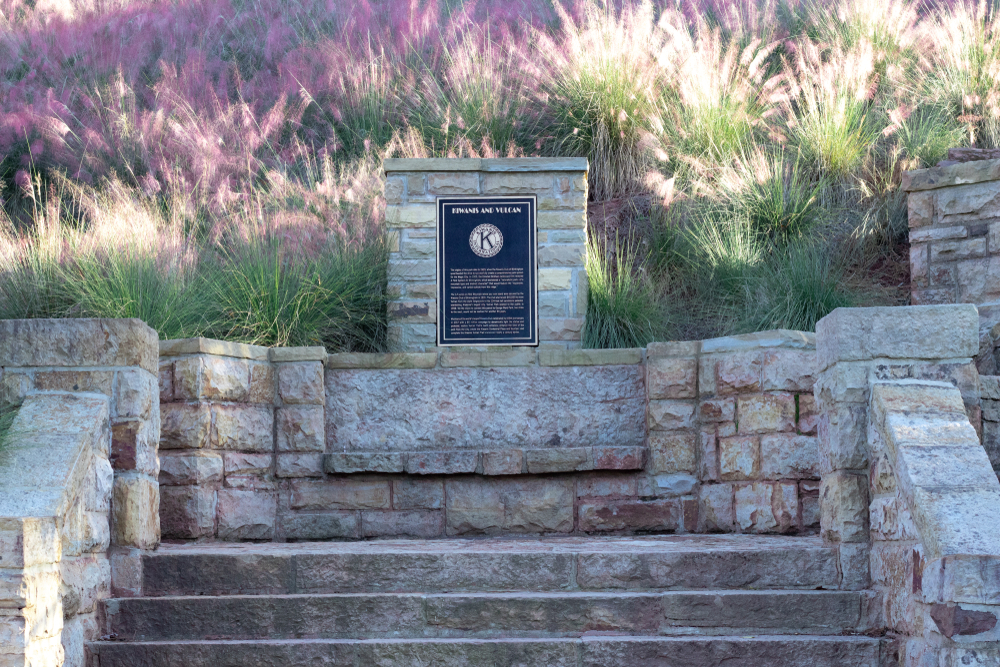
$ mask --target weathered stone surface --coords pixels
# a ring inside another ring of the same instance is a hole
[[[361,511],[362,537],[399,537],[430,538],[443,536],[445,525],[444,513],[440,511],[411,510],[409,511]]]
[[[738,432],[742,434],[749,434],[793,431],[795,427],[795,400],[793,395],[786,393],[768,393],[739,396],[737,400]]]
[[[34,375],[35,388],[40,391],[74,391],[102,393],[111,398],[114,373],[110,371],[40,371]]]
[[[444,507],[444,484],[441,480],[429,479],[416,479],[407,477],[393,481],[393,508],[399,510],[426,509],[440,509]]]
[[[585,532],[624,531],[639,530],[674,531],[680,526],[680,503],[676,500],[641,501],[635,500],[603,501],[598,504],[581,504],[579,510],[579,529]]]
[[[774,487],[770,484],[758,482],[746,485],[740,485],[735,488],[734,501],[736,523],[742,531],[750,532],[763,533],[776,531],[779,527],[779,523],[775,515],[772,505],[774,498]]]
[[[324,381],[323,363],[307,361],[305,362],[283,363],[277,365],[278,383],[279,396],[284,404],[307,404],[322,405],[324,401]]]
[[[577,497],[616,497],[635,496],[637,492],[637,478],[633,475],[597,473],[582,477],[577,480]]]
[[[577,470],[590,470],[594,468],[591,448],[555,448],[553,449],[533,449],[525,451],[525,457],[528,473],[533,474],[556,472],[569,472]]]
[[[646,462],[646,449],[642,447],[594,447],[593,452],[593,466],[595,470],[633,470],[642,469]]]
[[[274,538],[277,504],[277,498],[271,492],[233,489],[219,489],[218,494],[218,538],[225,540],[268,540]]]
[[[624,365],[562,368],[446,369],[430,373],[417,370],[354,371],[331,371],[327,373],[327,431],[331,451],[371,450],[422,451],[475,448],[480,450],[607,445],[616,446],[641,446],[645,437],[645,394],[641,367]]]
[[[666,400],[650,400],[648,404],[648,426],[650,430],[672,430],[689,429],[694,427],[696,406],[694,401]]]
[[[818,439],[813,437],[782,434],[778,435],[765,435],[761,437],[761,474],[767,479],[787,479],[819,477],[819,467]]]
[[[448,535],[485,533],[570,532],[573,528],[573,514],[574,492],[572,480],[555,478],[472,478],[446,480]]]
[[[901,186],[904,191],[913,192],[943,188],[950,186],[981,183],[1000,179],[1000,160],[977,160],[944,166],[903,172]]]
[[[696,467],[696,453],[698,434],[693,432],[661,432],[651,431],[649,437],[650,471],[663,473],[694,472]]]
[[[210,408],[206,405],[196,405],[179,403],[161,404],[161,432],[160,449],[197,449],[207,447],[209,443],[209,434],[212,422]]]
[[[869,528],[868,513],[868,488],[867,479],[862,476],[838,471],[824,475],[820,491],[821,517],[821,528],[824,539],[833,542],[858,542],[867,541]]]
[[[511,450],[489,451],[482,453],[482,466],[484,475],[498,475],[519,474],[523,471],[524,461],[524,450],[518,449],[509,449]]]
[[[160,539],[159,500],[159,488],[156,482],[147,478],[138,476],[120,476],[115,479],[112,497],[112,539],[116,546],[129,546],[145,549],[155,548]]]
[[[160,472],[158,480],[161,486],[168,486],[202,484],[221,481],[223,474],[223,458],[215,452],[166,452],[160,456]]]
[[[274,461],[274,455],[269,453],[224,452],[224,464],[225,474],[227,478],[231,475],[263,475],[270,472]]]
[[[212,448],[234,451],[259,452],[272,452],[273,448],[274,411],[270,407],[242,405],[214,405],[212,409],[213,415],[211,434],[211,444]]]
[[[815,376],[818,371],[816,354],[814,350],[793,350],[779,349],[765,352],[762,356],[762,379],[761,390],[766,391],[782,391],[811,392],[815,381]]]
[[[386,473],[401,472],[405,470],[406,459],[404,453],[358,452],[351,453],[336,453],[326,454],[324,468],[326,472],[336,473],[381,472]]]
[[[324,409],[320,406],[299,406],[295,407],[283,407],[276,410],[276,447],[278,452],[323,452],[325,448],[324,437]]]
[[[413,474],[454,474],[475,472],[478,466],[479,456],[478,452],[472,451],[444,451],[442,452],[412,452],[407,455],[406,472]]]
[[[539,318],[538,329],[540,341],[579,341],[581,338],[584,320],[581,316],[580,318]]]
[[[702,401],[699,406],[699,415],[700,421],[704,423],[721,422],[729,422],[734,421],[736,404],[735,398],[721,398],[717,399],[711,399]]]
[[[159,350],[156,332],[138,319],[29,319],[25,320],[3,320],[0,324],[0,367],[120,367],[139,366],[155,376],[158,372]]]
[[[688,399],[697,397],[698,363],[696,358],[653,357],[647,361],[646,371],[647,391],[650,399]]]
[[[275,476],[282,478],[313,477],[322,477],[324,472],[323,467],[324,456],[320,453],[278,453],[275,457]]]
[[[720,475],[723,481],[740,481],[754,479],[760,474],[760,437],[755,437],[739,436],[719,439]]]
[[[192,486],[165,486],[160,488],[160,518],[163,538],[172,539],[194,539],[214,535],[217,503],[215,489]]]
[[[634,364],[642,363],[642,352],[641,348],[619,349],[583,349],[573,350],[540,348],[537,353],[540,366],[586,366]]]
[[[398,353],[380,354],[358,353],[341,353],[328,355],[327,369],[398,369],[433,368],[437,365],[438,352],[428,352],[426,353]]]
[[[203,354],[244,359],[267,360],[268,348],[259,346],[202,338],[190,338],[159,341],[159,357],[175,357],[184,355]]]
[[[335,478],[321,481],[293,481],[291,488],[291,505],[292,509],[316,510],[339,509],[391,509],[390,481],[368,481],[343,478]]]
[[[176,400],[196,400],[245,401],[249,393],[250,385],[250,368],[247,360],[207,355],[178,358],[174,363],[174,394]]]
[[[860,361],[874,359],[951,359],[970,358],[976,354],[979,346],[978,325],[978,313],[973,305],[914,306],[903,308],[840,308],[817,322],[817,351],[820,370],[824,369],[839,361]]]
[[[478,367],[507,367],[530,366],[534,365],[536,361],[536,353],[534,348],[526,347],[516,347],[508,349],[490,349],[484,350],[452,348],[440,354],[441,368]]]
[[[279,526],[287,539],[302,540],[325,540],[335,538],[346,538],[355,539],[360,537],[360,514],[355,511],[336,511],[323,513],[295,513],[281,518]]]
[[[131,420],[123,422],[116,422],[111,425],[111,441],[110,460],[115,470],[126,471],[136,471],[151,475],[158,475],[157,460],[158,443],[156,441],[157,429],[154,420]]]
[[[703,484],[699,490],[699,507],[697,531],[702,532],[731,532],[735,524],[734,493],[734,488],[732,484]]]
[[[704,396],[714,394],[721,396],[760,391],[761,377],[762,355],[758,350],[735,351],[722,354],[707,354],[705,346],[712,341],[703,341],[703,354],[699,363],[699,393]]]

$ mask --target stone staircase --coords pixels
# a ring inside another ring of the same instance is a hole
[[[704,535],[618,538],[543,538],[456,540],[403,540],[335,543],[166,545],[142,558],[142,597],[105,600],[106,640],[90,644],[90,667],[132,667],[425,666],[569,666],[576,667],[827,666],[878,667],[895,663],[891,641],[871,636],[879,605],[870,591],[841,591],[837,551],[814,537]]]

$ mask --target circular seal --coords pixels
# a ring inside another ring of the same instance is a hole
[[[470,236],[469,243],[472,250],[477,256],[485,258],[493,257],[501,250],[503,243],[503,236],[500,230],[495,226],[491,224],[479,224],[472,232]]]

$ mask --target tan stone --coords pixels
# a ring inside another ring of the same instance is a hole
[[[159,352],[156,332],[138,319],[30,319],[0,321],[0,367],[11,368],[42,367],[141,367],[153,375],[157,375]]]
[[[273,434],[274,412],[270,407],[234,405],[214,405],[212,411],[214,417],[211,430],[211,444],[212,448],[234,451],[261,452],[269,452],[273,450]]]
[[[384,188],[384,195],[387,204],[392,205],[402,204],[405,191],[405,178],[401,177],[387,177]]]
[[[548,478],[493,478],[476,477],[464,479],[450,479],[446,481],[447,533],[453,535],[476,533],[494,534],[499,533],[570,532],[573,528],[573,506],[574,502],[573,483],[571,479]]]
[[[738,430],[739,434],[749,434],[775,432],[793,431],[795,427],[795,400],[793,395],[785,393],[769,393],[737,397],[737,410]]]
[[[555,448],[551,449],[534,449],[524,451],[528,473],[533,474],[556,472],[567,472],[585,470],[592,470],[594,466],[592,450],[588,448]]]
[[[276,412],[277,427],[276,432],[276,446],[278,452],[323,452],[325,448],[324,410],[322,406],[280,407]]]
[[[774,532],[779,529],[779,523],[774,514],[772,504],[774,489],[771,484],[756,482],[748,485],[740,485],[735,488],[734,499],[736,523],[743,532],[763,533]]]
[[[550,244],[538,248],[538,266],[543,267],[568,266],[583,266],[586,252],[586,246],[581,244]]]
[[[407,239],[402,246],[401,257],[405,259],[419,259],[436,258],[437,246],[436,242],[432,240],[427,241]]]
[[[649,436],[650,472],[661,473],[696,472],[696,451],[698,434],[691,432],[664,432],[650,431]]]
[[[295,347],[278,347],[269,349],[268,358],[273,363],[282,363],[299,362],[318,361],[322,362],[326,360],[328,356],[325,348],[321,346],[297,346]]]
[[[305,404],[322,405],[325,400],[323,362],[308,361],[310,362],[281,363],[277,365],[279,396],[284,404]]]
[[[159,488],[155,481],[139,476],[120,476],[115,479],[112,496],[112,538],[115,545],[136,547],[142,549],[153,549],[159,544],[160,538],[159,511]]]
[[[918,243],[937,242],[958,239],[964,239],[968,237],[968,228],[964,225],[957,225],[953,226],[922,229],[910,232],[910,239],[911,243]]]
[[[818,438],[782,433],[781,435],[766,435],[761,437],[761,475],[767,479],[789,479],[819,477],[819,467]]]
[[[165,362],[161,361],[159,367],[158,382],[159,386],[160,402],[165,403],[172,402],[174,398],[173,387],[173,362],[169,361]]]
[[[685,358],[655,357],[648,360],[646,366],[647,391],[650,399],[672,399],[693,398],[697,397],[698,364],[696,358]]]
[[[720,474],[723,481],[743,481],[757,478],[760,472],[760,445],[759,438],[753,437],[737,436],[739,437],[719,438]]]
[[[385,220],[388,227],[395,228],[432,227],[436,222],[436,206],[432,204],[409,204],[403,206],[391,205],[386,206]]]
[[[409,281],[417,281],[422,282],[436,280],[437,267],[435,259],[425,259],[423,260],[401,260],[393,263],[390,267],[390,278],[394,280]]]
[[[460,172],[431,173],[427,175],[427,184],[428,190],[431,194],[442,195],[479,194],[479,177],[478,173]]]
[[[200,354],[256,360],[267,360],[268,348],[259,346],[202,338],[194,338],[159,341],[159,354],[161,358]]]
[[[40,371],[35,374],[35,388],[40,391],[74,391],[101,393],[111,398],[112,392],[112,384],[114,373],[110,371],[77,371]]]
[[[417,368],[433,368],[437,365],[438,355],[437,351],[426,353],[398,353],[382,354],[348,353],[330,354],[326,366],[331,369],[379,369],[398,368],[402,369]]]
[[[868,486],[866,477],[837,471],[823,476],[820,494],[821,516],[821,533],[824,539],[833,542],[859,542],[868,540],[869,521],[868,516]]]
[[[717,429],[713,427],[708,429],[703,429],[700,434],[699,444],[698,469],[698,477],[703,481],[718,481],[719,477],[719,463],[717,449]]]
[[[160,486],[169,486],[199,484],[221,481],[223,476],[223,457],[213,452],[198,451],[194,452],[177,452],[169,451],[160,454],[160,471],[158,479]]]
[[[488,194],[515,195],[532,194],[551,194],[554,189],[554,175],[547,173],[490,173],[483,176],[483,193]]]
[[[671,400],[651,400],[648,404],[648,429],[653,430],[669,430],[688,429],[694,427],[695,407],[694,401]]]
[[[585,349],[575,350],[553,349],[538,349],[539,366],[580,366],[603,365],[632,365],[642,363],[642,348],[632,348],[630,349]]]
[[[236,489],[220,489],[218,493],[218,538],[225,540],[269,540],[274,537],[277,505],[276,498],[272,492]]]
[[[408,477],[392,481],[393,497],[393,507],[398,510],[419,509],[440,509],[444,507],[444,483],[436,479],[416,479]]]
[[[735,524],[734,497],[734,489],[732,484],[703,484],[699,490],[699,506],[697,532],[731,532]]]
[[[584,318],[539,318],[539,340],[552,341],[577,341],[581,339],[584,322]]]
[[[572,270],[568,269],[561,269],[547,268],[538,270],[539,291],[549,291],[568,290],[571,288],[572,276]]]
[[[500,451],[490,451],[482,453],[483,475],[497,475],[520,474],[523,469],[524,451],[520,449],[508,449]]]
[[[815,383],[817,362],[815,350],[785,350],[781,349],[766,352],[762,356],[762,381],[761,388],[765,391],[780,391],[811,392]]]
[[[196,449],[208,446],[211,423],[211,413],[207,405],[198,405],[174,403],[161,405],[161,425],[160,449]]]
[[[269,363],[250,363],[250,387],[247,399],[248,402],[262,404],[273,404],[275,399],[275,374],[274,367]]]
[[[161,489],[160,515],[163,537],[170,539],[194,539],[213,536],[215,532],[217,502],[215,489],[195,486],[166,486]]]
[[[390,481],[379,481],[368,481],[339,478],[331,481],[291,481],[291,507],[295,509],[314,510],[337,509],[391,509]]]
[[[934,193],[930,192],[914,192],[907,195],[908,213],[908,224],[910,229],[914,229],[930,225],[933,221],[934,211]]]
[[[736,401],[735,398],[721,398],[717,399],[711,399],[702,401],[699,406],[699,416],[702,423],[731,422],[735,420]]]
[[[158,391],[157,380],[155,376],[142,369],[126,369],[116,372],[115,395],[115,417],[123,419],[135,418],[140,419],[149,419],[154,406],[158,405]]]
[[[233,475],[263,475],[270,472],[274,458],[274,455],[270,453],[258,453],[226,452],[223,454],[224,460],[224,467],[226,476]]]
[[[324,457],[322,453],[278,453],[275,457],[276,461],[275,470],[275,476],[281,478],[322,477],[324,473]]]
[[[483,350],[451,348],[441,353],[440,362],[442,368],[475,367],[513,367],[534,365],[536,361],[536,353],[534,348],[528,347],[514,347],[506,349],[491,349]]]

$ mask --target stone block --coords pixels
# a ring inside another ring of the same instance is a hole
[[[821,533],[824,539],[831,542],[860,542],[867,541],[869,528],[868,509],[868,485],[866,477],[837,471],[823,476],[820,492],[821,520]]]
[[[429,509],[442,509],[444,505],[444,481],[433,479],[415,479],[408,477],[392,481],[393,508],[397,510]]]
[[[538,247],[538,266],[543,267],[568,266],[583,266],[586,253],[586,246],[582,244],[549,244]]]
[[[174,382],[175,400],[201,400],[201,399],[237,402],[246,400],[249,394],[250,382],[249,362],[245,360],[206,355],[176,359],[174,366]]]
[[[814,350],[789,350],[780,349],[764,352],[762,356],[762,369],[761,390],[768,391],[812,392],[816,377],[817,358]]]
[[[190,452],[172,452],[166,452],[160,456],[160,471],[158,479],[160,486],[197,485],[222,481],[223,475],[223,457],[213,452],[202,451]]]
[[[324,410],[322,406],[298,406],[294,407],[284,407],[276,409],[276,447],[278,452],[323,452],[325,448],[325,439]]]
[[[244,405],[214,405],[212,410],[214,417],[211,430],[211,444],[213,448],[231,451],[262,452],[271,452],[274,448],[274,411],[271,407]]]
[[[477,471],[479,453],[475,451],[442,451],[438,452],[412,452],[407,455],[406,472],[412,474],[448,474],[471,473]]]
[[[699,404],[699,418],[702,423],[733,422],[735,420],[736,398],[719,398],[704,400]]]
[[[151,415],[154,405],[158,404],[158,390],[156,376],[141,369],[123,369],[116,372],[114,408],[114,416],[120,419],[148,419]]]
[[[979,348],[978,313],[973,305],[951,305],[868,308],[840,308],[817,322],[817,351],[820,369],[824,369],[839,361],[861,361],[875,359],[949,359],[972,358]]]
[[[482,466],[484,475],[501,475],[520,474],[524,468],[524,451],[520,449],[510,449],[499,451],[486,451],[482,452]]]
[[[773,485],[772,510],[778,525],[777,531],[785,533],[799,529],[799,511],[798,484],[794,482],[781,482]]]
[[[391,205],[386,206],[385,217],[386,225],[391,228],[433,227],[436,221],[436,206],[432,204],[409,204],[404,206]]]
[[[321,346],[296,346],[294,347],[277,347],[269,348],[268,353],[268,358],[271,363],[284,363],[314,361],[325,362],[329,356],[325,348]]]
[[[568,472],[582,470],[593,470],[594,464],[592,456],[593,452],[590,448],[555,448],[551,449],[534,449],[525,451],[525,457],[528,473],[533,474],[559,472]]]
[[[582,503],[579,509],[579,529],[584,532],[635,531],[675,531],[681,526],[681,510],[679,501],[672,499],[651,501],[631,500],[605,501],[598,504]]]
[[[431,538],[443,536],[445,527],[444,513],[440,511],[412,510],[410,511],[361,511],[362,537],[368,538],[377,537],[396,537]]]
[[[539,318],[539,340],[548,341],[581,341],[584,318]]]
[[[35,388],[40,391],[84,392],[101,393],[111,398],[112,392],[114,373],[110,371],[64,371],[52,370],[37,372],[34,377]],[[138,373],[138,369],[128,371]]]
[[[762,533],[776,532],[779,528],[779,522],[775,516],[772,504],[774,497],[774,487],[768,483],[756,482],[751,484],[735,486],[734,501],[736,523],[742,532]]]
[[[435,300],[416,301],[412,300],[390,302],[388,306],[389,318],[394,321],[398,321],[404,323],[435,323],[437,310]]]
[[[401,472],[405,471],[406,454],[397,452],[348,452],[327,454],[325,458],[325,472],[332,473],[380,472],[385,473]]]
[[[195,338],[179,339],[159,341],[159,356],[163,358],[189,355],[204,354],[241,359],[258,360],[266,360],[268,356],[268,348],[260,346],[197,337]]]
[[[155,376],[158,372],[159,349],[156,331],[137,319],[30,319],[26,320],[5,320],[0,323],[0,367],[15,368],[40,367],[141,367]]]
[[[934,210],[934,193],[930,192],[914,192],[908,194],[907,198],[908,210],[908,222],[910,229],[915,229],[933,224]]]
[[[650,400],[648,404],[648,427],[651,431],[656,430],[677,430],[693,428],[695,419],[695,401],[665,400]]]
[[[429,173],[426,178],[428,191],[432,194],[439,195],[479,194],[479,174],[474,172],[446,172],[444,173]]]
[[[713,393],[722,396],[759,391],[761,386],[762,352],[755,350],[754,350],[702,357],[699,378],[699,390],[702,395]]]
[[[944,242],[943,241],[958,239],[964,239],[968,237],[968,228],[964,225],[957,225],[953,226],[922,229],[910,232],[910,243]]]
[[[743,396],[737,397],[738,433],[743,434],[750,434],[794,431],[796,422],[795,399],[793,395],[785,393],[769,393]]]
[[[557,268],[542,268],[538,270],[538,286],[539,291],[566,291],[571,289],[573,273],[571,269]]]
[[[322,477],[324,473],[323,467],[324,457],[323,453],[278,453],[275,457],[275,476],[281,478],[318,477]]]
[[[169,361],[161,361],[159,365],[158,382],[160,401],[162,404],[174,401],[173,382],[173,360]]]
[[[761,474],[766,479],[784,479],[813,478],[819,476],[819,463],[818,440],[814,437],[780,434],[782,435],[765,435],[761,437]]]
[[[129,421],[111,423],[111,439],[110,460],[115,470],[124,471],[136,471],[152,475],[158,474],[157,463],[158,444],[156,440],[157,434],[157,422],[150,420],[142,421],[133,420]]]
[[[798,403],[798,422],[797,424],[798,432],[804,435],[814,435],[818,433],[819,410],[814,397],[812,394],[800,394],[796,396]]]
[[[697,463],[696,451],[698,443],[698,434],[694,432],[660,432],[652,431],[649,435],[648,443],[650,456],[650,472],[661,473],[695,472]]]
[[[732,484],[703,484],[698,491],[699,506],[697,532],[731,532],[735,525],[734,488]]]
[[[569,306],[569,294],[558,292],[540,292],[538,298],[539,315],[543,317],[547,317],[564,318],[570,315]]]
[[[224,469],[227,479],[232,475],[244,476],[249,475],[260,476],[270,474],[274,460],[274,453],[258,453],[224,452]]]
[[[297,540],[325,540],[339,538],[356,539],[360,537],[360,517],[358,511],[336,511],[321,513],[295,513],[281,517],[280,527],[286,539]]]
[[[708,430],[702,429],[698,442],[699,446],[698,461],[698,477],[703,481],[718,481],[720,473],[719,470],[719,460],[717,448],[718,438],[715,427]]]
[[[647,361],[646,368],[647,391],[650,399],[688,399],[697,397],[698,365],[697,358],[652,357]]]
[[[931,244],[931,263],[935,263],[983,257],[987,254],[986,238],[981,237],[964,240],[942,241]]]
[[[120,476],[115,479],[112,495],[112,538],[115,546],[126,546],[144,549],[153,549],[159,544],[160,538],[159,509],[159,487],[155,481],[142,476]]]
[[[324,388],[324,371],[322,362],[309,361],[309,362],[282,363],[277,365],[278,383],[279,396],[285,405],[298,404],[323,405],[325,399]]]
[[[536,353],[533,347],[514,347],[506,349],[490,349],[482,350],[472,349],[452,348],[440,354],[440,363],[442,368],[473,367],[513,367],[534,365],[536,360]]]
[[[402,204],[405,192],[405,177],[390,177],[386,179],[384,187],[384,196],[387,204],[392,205],[397,205]]]
[[[927,287],[930,273],[929,268],[928,249],[926,244],[913,243],[910,247],[910,251],[911,285],[915,285],[923,287]]]
[[[720,476],[723,481],[743,481],[757,478],[760,473],[760,438],[753,436],[739,436],[719,439]]]
[[[270,492],[227,488],[218,490],[218,538],[225,540],[269,540],[274,538],[277,506],[276,496]]]
[[[652,479],[651,486],[655,487],[651,495],[655,495],[659,497],[666,497],[687,496],[696,492],[699,485],[699,481],[697,477],[688,473],[666,473],[655,475]],[[646,495],[646,488],[638,495]]]
[[[577,349],[571,350],[551,348],[540,348],[538,352],[539,366],[589,366],[612,365],[631,365],[642,364],[642,352],[641,348],[619,349]]]
[[[418,353],[407,353],[374,354],[364,353],[342,353],[329,355],[327,362],[327,369],[413,369],[417,368],[426,369],[434,368],[437,364],[438,358],[438,352]]]
[[[291,505],[292,509],[313,510],[350,509],[391,509],[390,481],[386,480],[372,481],[337,478],[320,481],[295,480],[291,481]]]
[[[475,534],[569,532],[573,530],[574,485],[571,479],[537,477],[529,478],[491,478],[475,477],[446,480],[447,530],[448,535]]]
[[[436,260],[430,259],[425,259],[421,260],[400,260],[392,263],[390,270],[390,279],[404,281],[431,281],[436,280]]]
[[[593,448],[593,464],[595,470],[635,470],[642,469],[646,462],[646,448],[640,447],[609,447],[605,446]]]
[[[592,475],[582,476],[577,479],[577,496],[581,498],[592,497],[624,497],[637,495],[637,477],[633,475],[597,473]]]
[[[201,404],[193,404],[174,403],[161,405],[161,433],[159,445],[160,449],[197,449],[207,447],[209,443],[209,437],[212,421],[209,406]]]
[[[437,246],[436,242],[432,240],[427,240],[407,239],[402,248],[402,257],[406,259],[420,259],[435,258]]]
[[[544,210],[540,209],[537,214],[537,228],[540,230],[571,230],[576,229],[583,230],[586,226],[586,212],[582,207],[577,210]]]
[[[551,194],[554,189],[554,175],[547,173],[490,173],[483,176],[483,194],[513,195],[536,194]]]
[[[160,490],[160,518],[163,537],[169,539],[194,539],[214,536],[215,526],[217,505],[216,490],[212,488],[189,486],[163,486]]]

